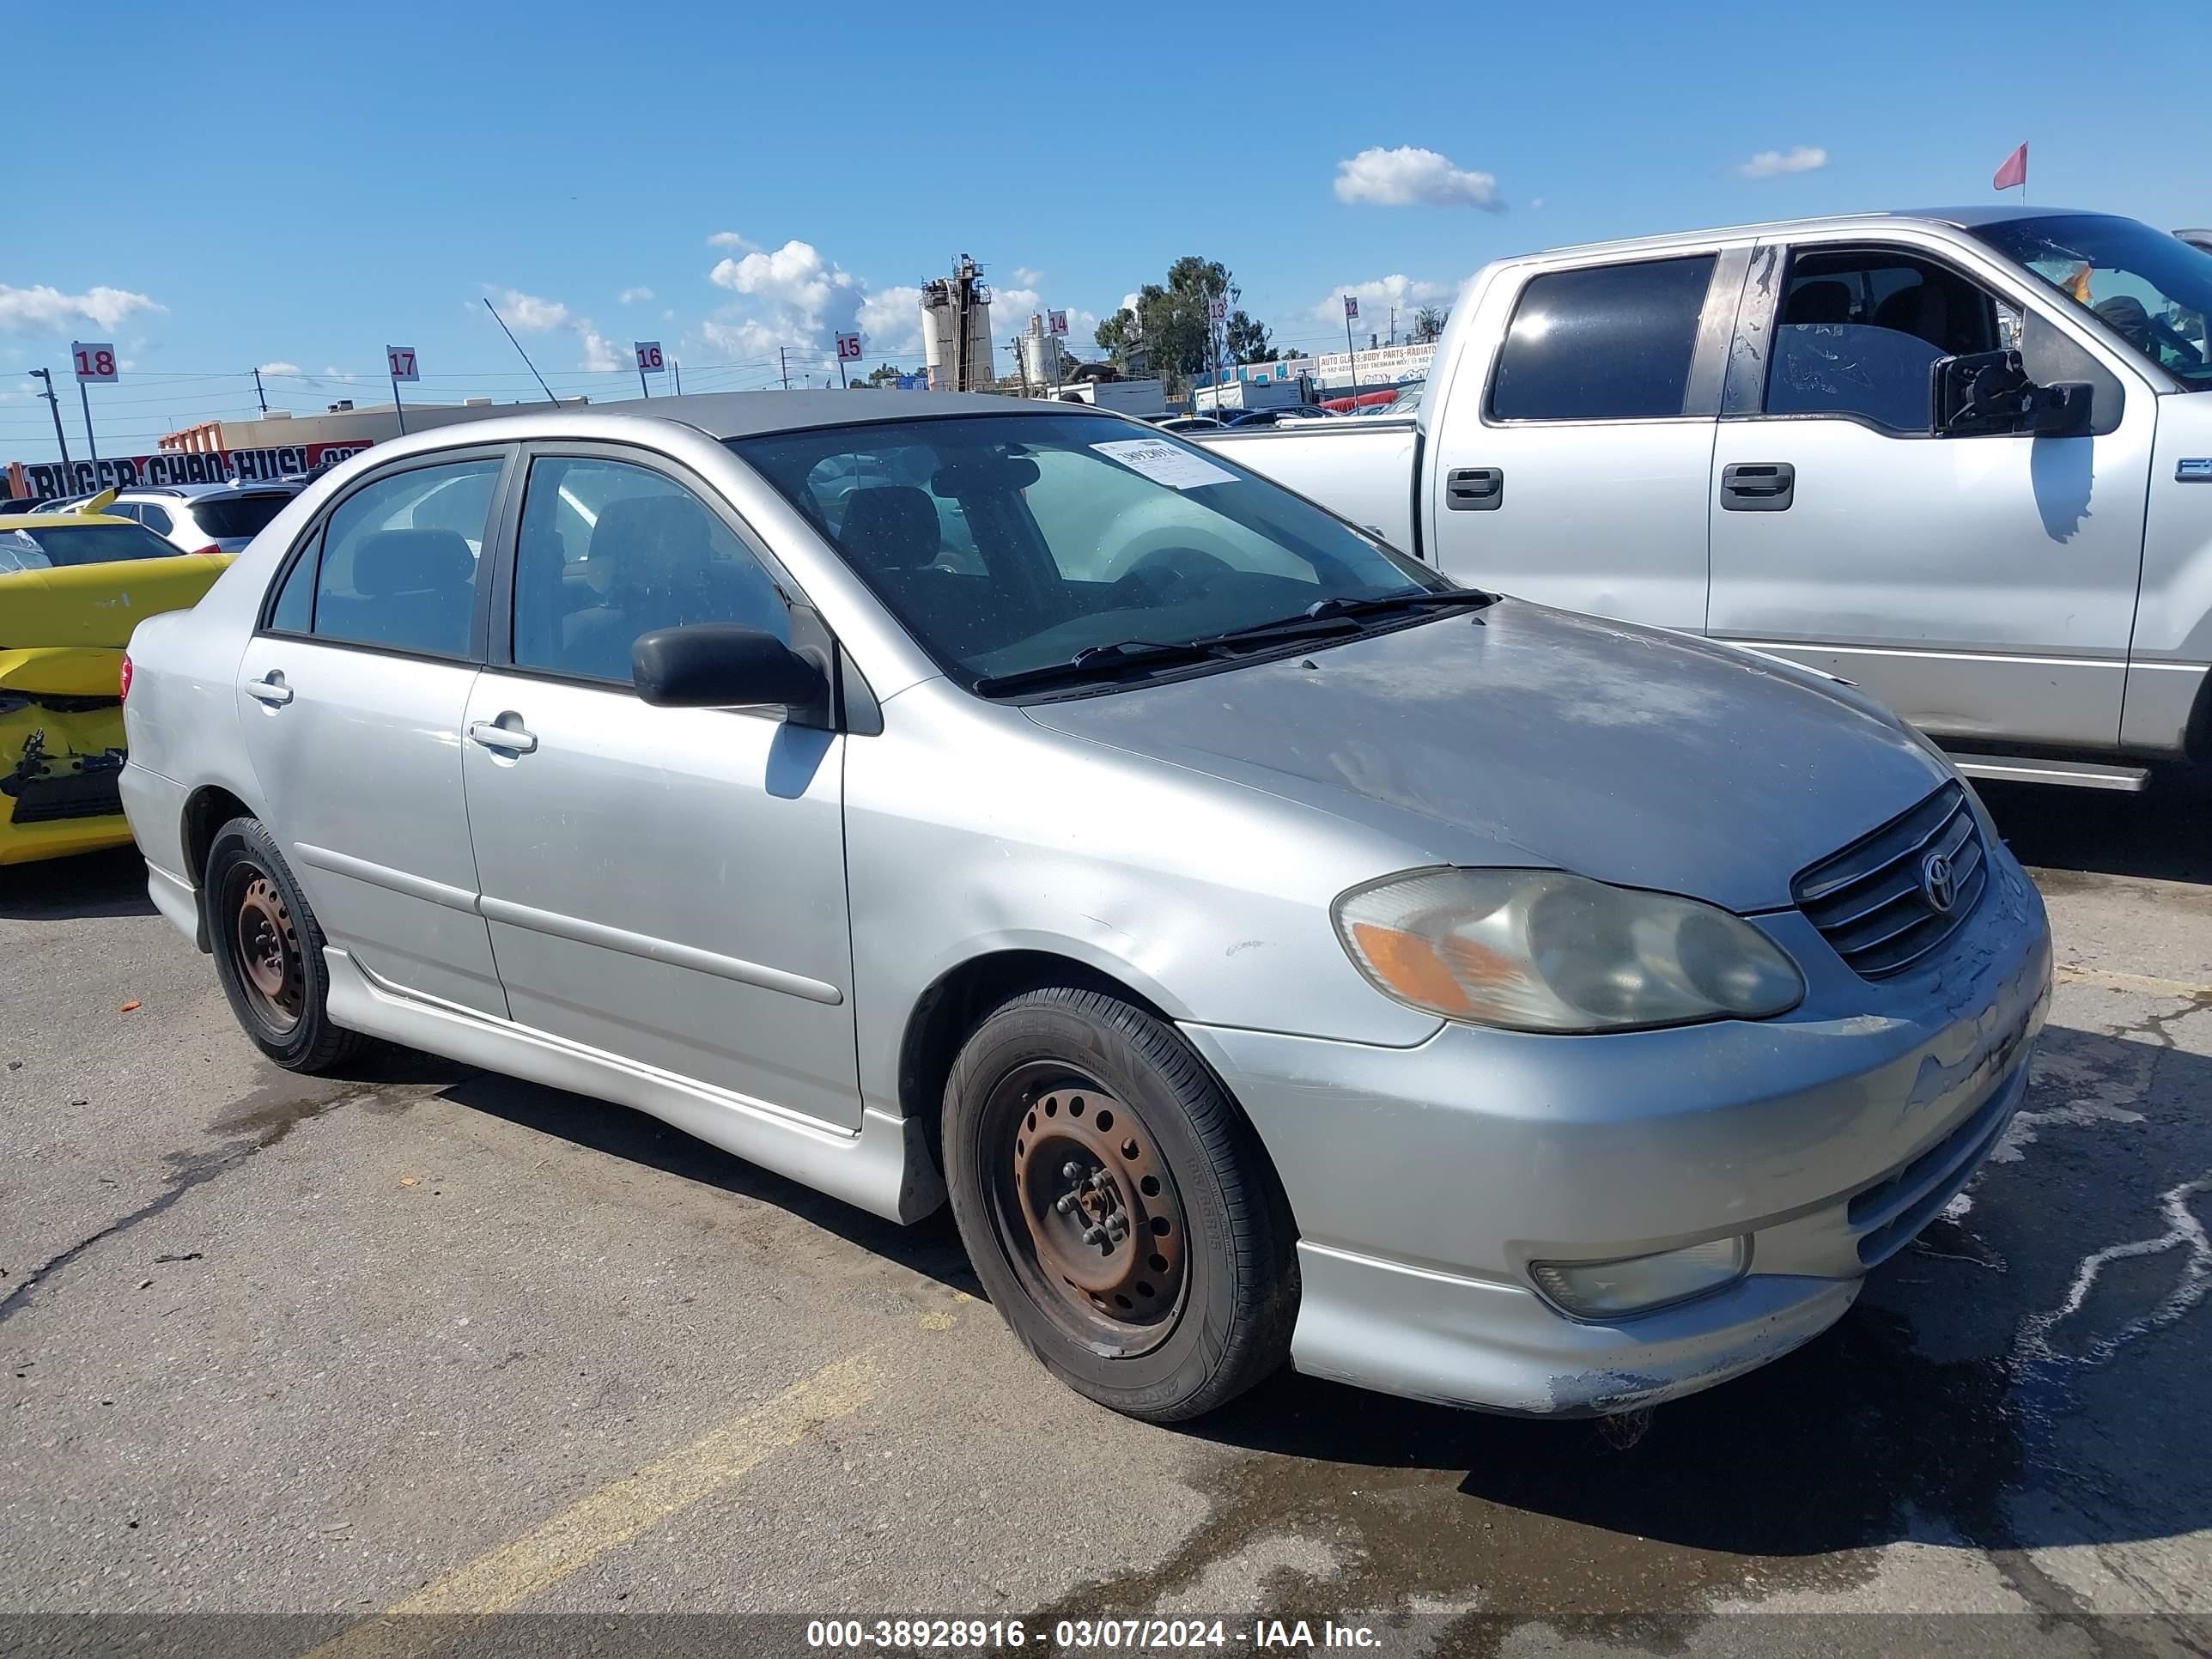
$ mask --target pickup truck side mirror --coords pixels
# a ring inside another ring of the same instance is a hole
[[[633,679],[641,699],[650,706],[670,708],[738,708],[781,705],[797,713],[827,704],[830,687],[821,667],[764,630],[729,624],[701,623],[650,631],[635,641],[632,657]]]
[[[1940,437],[2030,432],[2038,437],[2081,436],[2093,430],[2094,388],[2089,382],[2066,382],[2038,387],[2027,375],[2018,349],[1953,356],[1937,360],[1931,370],[1934,430]]]

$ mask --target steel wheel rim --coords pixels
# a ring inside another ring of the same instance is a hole
[[[1151,1128],[1122,1097],[1063,1066],[1032,1066],[1014,1072],[994,1089],[983,1116],[984,1149],[993,1221],[1003,1248],[1036,1301],[1065,1330],[1102,1352],[1125,1358],[1150,1352],[1164,1343],[1176,1326],[1187,1299],[1190,1243],[1184,1205]]]
[[[238,866],[228,883],[229,951],[241,986],[257,1018],[277,1034],[289,1033],[301,1021],[304,1002],[304,975],[295,925],[281,892],[265,871],[249,865]]]

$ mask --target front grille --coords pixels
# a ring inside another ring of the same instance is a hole
[[[1961,786],[1952,781],[1904,815],[1797,875],[1792,892],[1799,906],[1848,964],[1865,978],[1878,979],[1900,972],[1939,947],[1972,911],[1987,886],[1987,863],[1983,839]],[[1948,862],[1953,897],[1948,909],[1940,908],[1930,895],[1925,874],[1930,860],[1939,855]]]
[[[111,816],[123,812],[118,771],[75,773],[51,778],[9,781],[5,793],[16,796],[12,820],[16,825]]]
[[[1967,1182],[1996,1146],[2022,1095],[2027,1071],[2023,1063],[1992,1091],[1989,1098],[1961,1123],[1901,1170],[1851,1197],[1847,1210],[1849,1225],[1860,1233],[1856,1249],[1862,1264],[1871,1267],[1887,1258],[1918,1234]]]

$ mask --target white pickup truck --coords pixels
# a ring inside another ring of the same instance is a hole
[[[1704,633],[1863,684],[1947,747],[1970,774],[2134,790],[2157,762],[2212,757],[2212,252],[2133,220],[2082,212],[1976,210],[1808,220],[1576,248],[1493,263],[1463,289],[1414,415],[1207,434],[1201,441],[1472,583],[1584,611]]]

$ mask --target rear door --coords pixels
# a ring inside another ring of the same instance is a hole
[[[2117,743],[2137,588],[2156,399],[2124,364],[2055,323],[2024,289],[1931,240],[1837,234],[1761,245],[1746,294],[1715,457],[1709,631],[1857,682],[1916,726],[1943,739],[2106,748]],[[2006,432],[1942,437],[1935,433],[1931,366],[1942,356],[2014,348],[2033,380],[2093,383],[2094,432],[2066,439]]]
[[[240,665],[238,715],[272,830],[306,890],[329,940],[378,979],[407,991],[504,1018],[487,926],[477,911],[478,884],[464,799],[462,730],[471,689],[477,676],[489,602],[468,532],[482,545],[513,452],[505,446],[420,455],[358,483],[303,536]]]
[[[1748,254],[1747,245],[1697,249],[1581,265],[1532,267],[1520,283],[1496,286],[1483,303],[1500,310],[1481,337],[1498,342],[1486,371],[1455,375],[1447,408],[1434,412],[1431,512],[1438,567],[1462,580],[1578,611],[1694,631],[1705,625],[1706,597],[1706,495],[1725,348]]]

